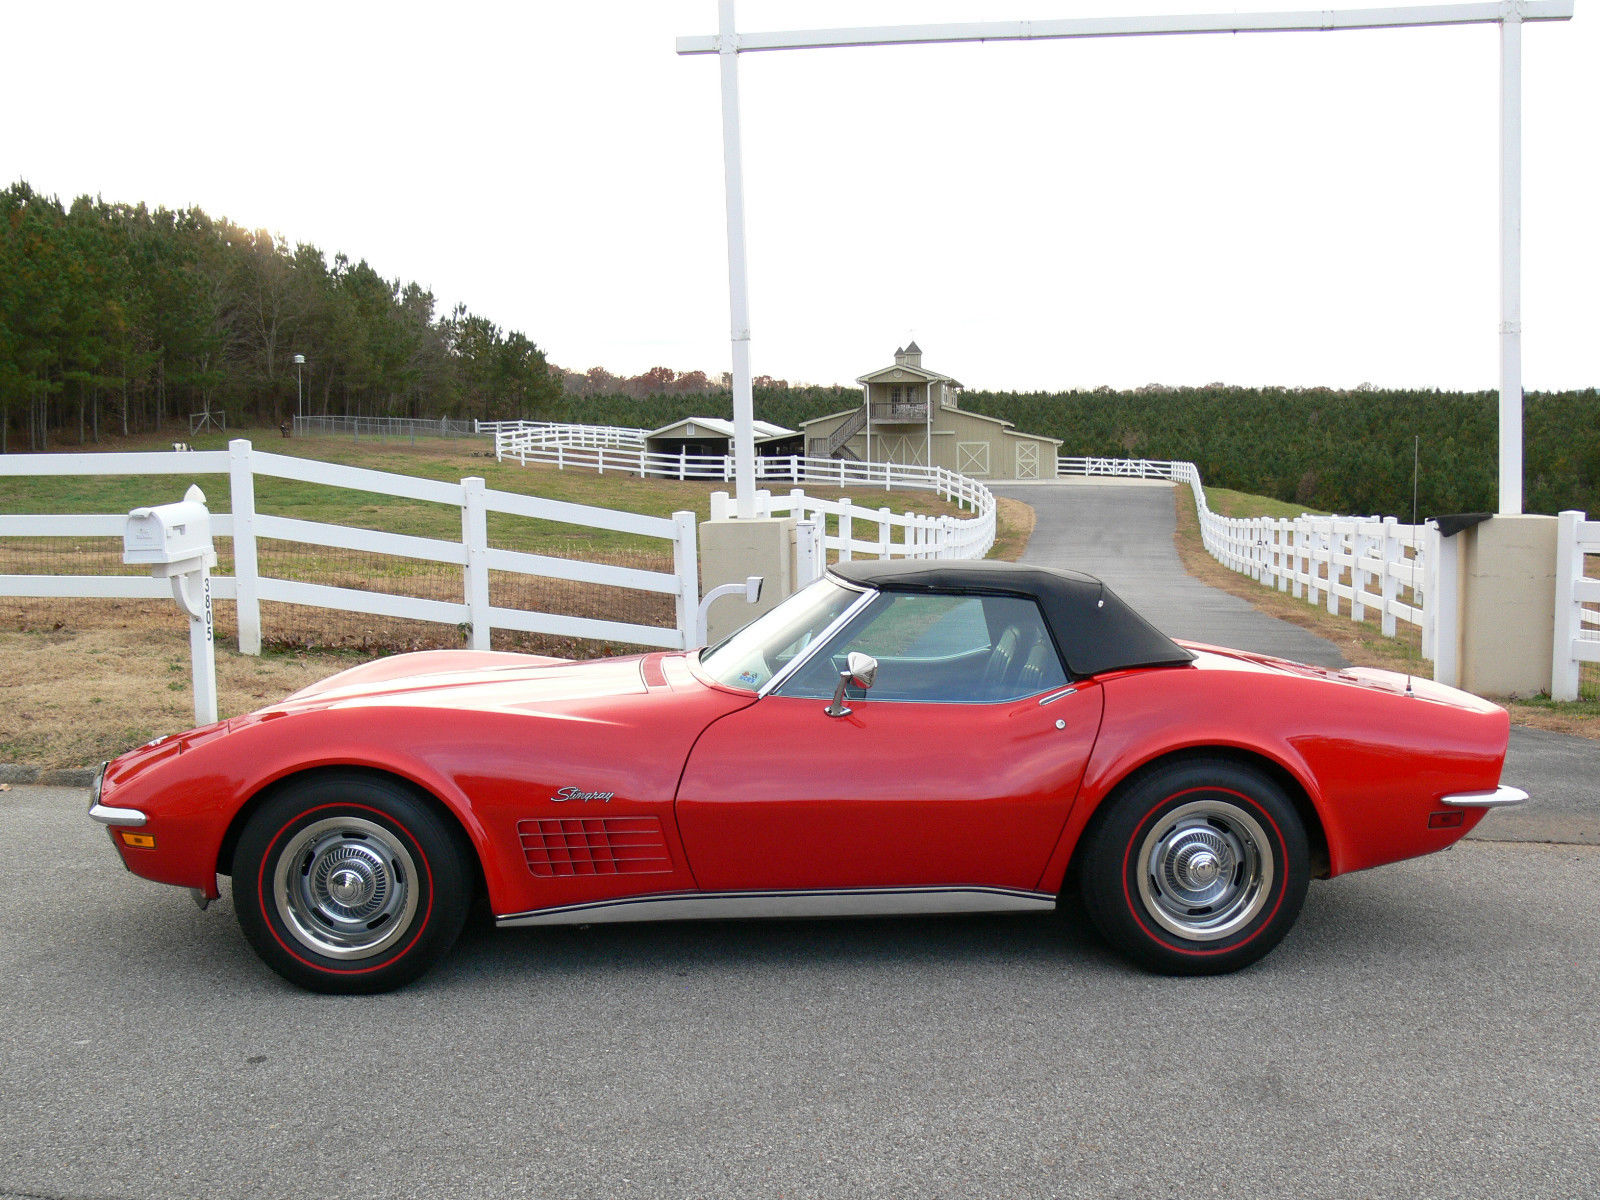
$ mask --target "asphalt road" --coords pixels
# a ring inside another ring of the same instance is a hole
[[[1300,925],[1264,963],[1237,975],[1201,981],[1155,978],[1123,966],[1073,923],[1054,917],[607,927],[478,933],[421,983],[390,997],[327,998],[291,990],[248,952],[225,900],[202,915],[183,894],[121,871],[81,789],[14,787],[0,803],[0,1197],[244,1197],[1248,1197],[1573,1199],[1600,1192],[1600,847],[1468,842],[1445,854],[1313,885]]]
[[[1300,627],[1260,613],[1242,599],[1203,584],[1184,573],[1174,547],[1175,512],[1170,484],[1125,484],[1045,483],[994,487],[996,493],[1021,499],[1035,508],[1037,523],[1023,561],[1079,570],[1096,575],[1168,635],[1330,666],[1347,665],[1336,645]],[[1600,742],[1541,731],[1513,727],[1503,778],[1531,793],[1530,804],[1489,814],[1471,837],[1479,838],[1600,844]]]

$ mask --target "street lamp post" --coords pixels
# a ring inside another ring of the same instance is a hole
[[[304,354],[297,354],[292,358],[296,367],[297,381],[297,417],[303,421],[303,401],[302,370],[306,360]]]

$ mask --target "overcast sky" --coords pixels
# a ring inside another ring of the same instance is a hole
[[[932,366],[975,388],[1031,389],[1168,384],[1380,385],[1488,389],[1498,384],[1498,30],[1481,27],[853,49],[750,55],[741,58],[754,371],[799,382],[850,382],[915,337]],[[676,56],[675,37],[716,31],[715,0],[455,0],[451,3],[0,3],[8,44],[0,172],[46,193],[201,209],[369,262],[532,337],[556,364],[632,374],[657,364],[716,373],[729,367],[726,255],[717,70],[713,56]],[[1525,27],[1524,364],[1529,389],[1600,386],[1600,2],[1578,0],[1575,20]],[[739,26],[752,29],[1233,9],[1178,0],[740,0]]]

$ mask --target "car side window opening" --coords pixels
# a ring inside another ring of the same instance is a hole
[[[830,699],[849,652],[863,652],[879,661],[877,678],[869,693],[853,686],[847,690],[850,697],[932,703],[992,703],[1014,700],[1065,685],[1068,680],[1034,601],[1011,596],[882,593],[777,689],[777,695]]]

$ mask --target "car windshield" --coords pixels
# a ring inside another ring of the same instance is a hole
[[[702,652],[699,665],[716,682],[732,687],[756,691],[861,598],[862,593],[824,577],[751,622],[714,647]]]

